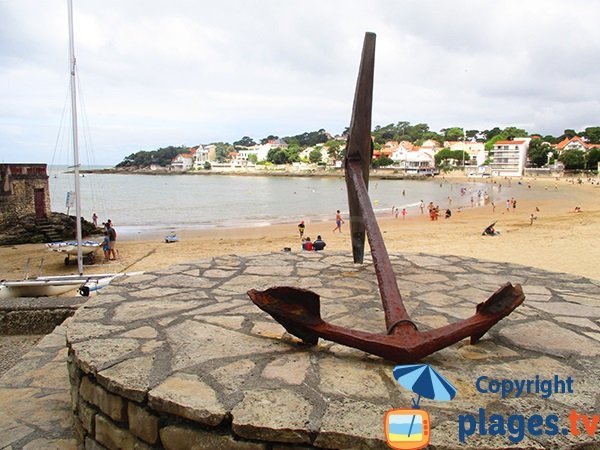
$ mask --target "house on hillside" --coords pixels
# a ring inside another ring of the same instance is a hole
[[[422,145],[419,147],[423,150],[425,150],[434,154],[441,150],[442,148],[440,143],[434,140],[430,139],[424,141]]]
[[[171,164],[171,169],[178,171],[186,171],[191,169],[194,165],[195,154],[189,153],[181,153],[172,159]]]
[[[321,162],[328,164],[331,160],[328,150],[329,149],[323,145],[325,144],[318,144],[314,147],[308,147],[299,153],[299,158],[309,160],[310,153],[316,150],[320,152],[321,156]]]
[[[600,144],[591,144],[587,142],[579,136],[575,136],[572,138],[565,138],[564,140],[557,144],[556,149],[559,155],[566,150],[578,150],[586,152],[594,148],[600,148]]]
[[[407,141],[400,141],[394,148],[390,158],[396,162],[400,162],[406,160],[406,155],[414,150],[415,146],[411,142]]]
[[[487,158],[487,153],[485,149],[485,144],[481,142],[463,141],[445,141],[443,146],[453,151],[463,151],[468,154],[468,158],[466,158],[465,163],[467,165],[475,165],[480,166],[484,164]]]
[[[51,208],[47,170],[47,164],[10,164],[0,164],[0,223],[18,222],[20,218],[31,215],[35,215],[36,219],[44,219],[51,213]]]
[[[513,140],[502,140],[498,141],[494,144],[490,164],[492,175],[499,176],[522,176],[524,172],[529,144],[532,138],[516,138]]]
[[[210,145],[201,145],[192,148],[192,154],[194,154],[194,160],[193,165],[194,169],[200,169],[204,168],[205,163],[208,162],[210,163],[216,161],[216,146],[212,144]]]

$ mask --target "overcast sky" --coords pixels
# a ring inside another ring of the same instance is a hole
[[[377,33],[373,118],[373,126],[402,121],[428,123],[433,132],[452,125],[479,130],[514,125],[536,133],[560,135],[565,128],[580,130],[600,123],[600,2],[593,0],[444,1],[266,0],[222,1],[175,0],[74,0],[76,54],[80,79],[82,163],[115,164],[131,153],[172,145],[194,145],[219,141],[232,142],[246,135],[258,140],[272,134],[283,136],[321,129],[340,134],[349,123],[364,32]],[[0,162],[68,163],[68,112],[63,112],[69,95],[67,0],[0,0]]]

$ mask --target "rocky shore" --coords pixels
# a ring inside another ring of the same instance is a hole
[[[268,166],[240,167],[222,166],[224,167],[212,167],[211,169],[189,170],[187,171],[175,170],[168,167],[158,167],[154,168],[144,167],[137,167],[94,169],[79,171],[83,173],[106,174],[130,174],[153,175],[202,175],[206,176],[213,175],[256,176],[297,177],[344,177],[345,173],[343,168],[319,167]],[[425,180],[431,178],[425,175],[409,174],[405,173],[404,170],[395,168],[371,169],[370,177],[376,179],[398,179]]]
[[[42,243],[65,240],[75,239],[76,231],[76,220],[74,216],[70,216],[63,213],[52,212],[49,216],[44,219],[38,219],[33,215],[29,215],[23,216],[9,222],[0,223],[0,245],[14,245],[30,243]],[[82,233],[84,237],[101,234],[102,230],[86,220],[82,219]]]

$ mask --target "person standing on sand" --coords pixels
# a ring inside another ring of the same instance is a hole
[[[332,229],[334,233],[337,229],[340,233],[342,232],[341,228],[341,224],[345,223],[344,222],[341,216],[340,210],[337,210],[335,220],[336,224],[336,228]]]
[[[424,204],[423,200],[421,200],[419,205],[421,213],[422,214],[424,214]]]
[[[302,239],[304,234],[305,228],[305,224],[303,220],[299,223],[298,228],[300,236],[301,240]]]
[[[110,261],[111,260],[116,260],[116,252],[115,248],[117,236],[116,230],[114,228],[112,224],[112,221],[109,219],[106,224],[106,231],[108,235],[109,241],[109,252],[108,252]]]
[[[98,226],[98,217],[95,212],[94,212],[92,216],[92,220],[95,228],[96,227]]]

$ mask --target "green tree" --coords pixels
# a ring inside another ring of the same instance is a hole
[[[254,153],[248,155],[248,162],[250,162],[254,164],[256,164],[258,159],[257,155]]]
[[[527,155],[531,163],[535,167],[542,167],[548,163],[548,154],[551,150],[551,147],[549,143],[545,142],[542,139],[536,138],[531,140],[529,144],[528,155]]]
[[[464,140],[465,135],[464,130],[463,128],[459,127],[451,127],[440,131],[444,133],[444,139],[448,141],[460,141]]]
[[[339,140],[331,140],[327,142],[326,141],[325,145],[327,149],[329,157],[337,161],[341,160],[343,157],[343,148],[344,142]]]
[[[205,170],[211,170],[212,168],[212,167],[209,161],[205,161],[204,166],[203,166]]]
[[[317,144],[326,142],[330,139],[328,135],[324,129],[319,129],[321,130],[310,132],[306,132],[298,135],[285,137],[284,136],[283,140],[290,145],[296,144],[302,147],[316,146]]]
[[[510,126],[505,128],[502,133],[503,134],[508,138],[510,139],[520,137],[527,137],[528,135],[527,131],[524,130],[513,126]]]
[[[587,169],[590,170],[594,170],[594,171],[598,170],[598,162],[600,162],[600,148],[593,148],[588,151],[587,156]]]
[[[309,161],[312,163],[316,163],[321,162],[322,158],[321,150],[315,149],[309,153]]]
[[[591,143],[597,144],[600,143],[600,127],[588,127],[583,134],[586,139]]]
[[[571,139],[577,135],[577,133],[572,129],[565,129],[562,135],[558,137],[558,142],[559,142],[567,138]]]
[[[214,143],[215,147],[216,157],[217,161],[222,163],[223,162],[227,161],[229,158],[229,153],[234,151],[234,147],[231,145],[227,143],[221,142],[216,142],[218,143]]]
[[[586,161],[584,152],[580,150],[564,150],[558,158],[565,166],[565,169],[572,170],[580,170],[585,168]]]
[[[250,147],[256,145],[256,143],[253,139],[248,136],[245,136],[239,140],[234,142],[233,145],[236,147],[240,147],[238,146],[245,147]]]
[[[290,163],[290,156],[287,150],[282,148],[273,148],[268,151],[267,157],[267,161],[268,161],[274,164],[286,164]]]
[[[468,160],[467,154],[461,150],[454,151],[447,148],[444,148],[438,152],[434,155],[436,166],[455,165],[463,164],[462,163],[464,157],[464,161]]]
[[[274,135],[270,135],[260,140],[260,143],[264,145],[270,141],[274,141],[278,139],[279,139],[279,137]]]
[[[478,130],[466,130],[465,134],[468,140],[469,139],[476,139],[480,133],[479,132]]]
[[[501,128],[495,127],[494,128],[490,130],[486,130],[481,133],[484,137],[485,141],[489,141],[490,140],[501,133],[503,133],[502,132]]]
[[[383,167],[392,165],[394,162],[392,159],[386,156],[381,156],[381,157],[372,161],[372,166],[376,168],[379,167]]]
[[[190,149],[186,146],[178,146],[180,147],[168,146],[170,147],[161,148],[151,151],[140,151],[129,155],[120,163],[115,167],[132,167],[141,168],[148,167],[152,165],[156,165],[165,167],[170,165],[172,160],[180,153],[188,153]]]

